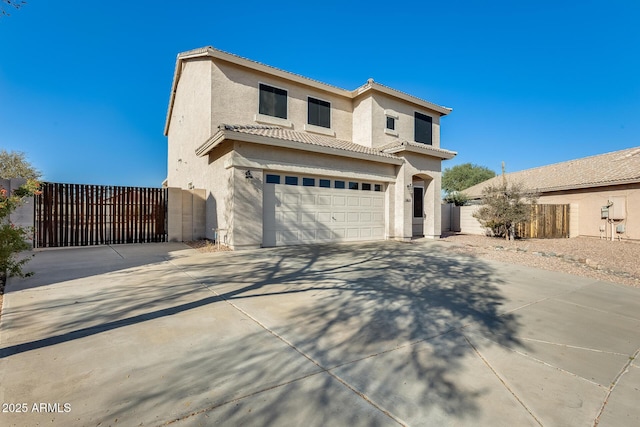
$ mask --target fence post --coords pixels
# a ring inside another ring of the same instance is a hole
[[[183,207],[182,188],[170,187],[167,190],[167,211],[168,215],[167,220],[167,236],[169,242],[183,242]]]

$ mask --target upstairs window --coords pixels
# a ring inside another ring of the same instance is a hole
[[[432,145],[432,117],[422,114],[418,112],[415,112],[415,131],[414,140],[417,142]]]
[[[261,114],[284,119],[287,119],[287,90],[277,88],[263,84],[259,84],[259,113]]]
[[[391,130],[395,130],[395,118],[393,117],[387,116],[386,119],[386,129]]]
[[[308,99],[308,124],[322,127],[327,128],[331,128],[330,111],[330,104],[329,102],[310,97]]]

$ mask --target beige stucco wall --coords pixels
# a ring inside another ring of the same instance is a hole
[[[606,225],[606,221],[601,219],[601,207],[607,205],[608,201],[621,200],[626,201],[625,212],[626,219],[622,221],[616,221],[615,224],[624,224],[626,229],[625,233],[619,236],[624,239],[640,240],[640,184],[628,184],[630,185],[605,187],[594,189],[574,190],[542,195],[538,202],[542,204],[566,204],[577,205],[578,234],[582,236],[600,237],[600,227]]]
[[[373,101],[372,97],[368,96],[362,96],[353,100],[353,130],[351,140],[353,142],[365,146],[372,147],[372,133],[373,125],[372,121]]]
[[[434,112],[427,109],[403,102],[382,93],[376,93],[371,95],[372,101],[371,118],[372,122],[371,147],[377,147],[382,146],[398,140],[403,141],[414,141],[414,113],[417,112],[430,116],[433,122],[432,131],[432,146],[436,148],[440,148],[440,114]],[[398,116],[395,120],[395,131],[399,134],[396,136],[385,133],[386,123],[386,116],[385,111],[391,112]]]
[[[172,187],[188,188],[188,184],[194,179],[194,173],[206,165],[197,165],[203,161],[195,155],[195,149],[211,135],[211,62],[207,60],[195,60],[183,63],[182,76],[178,83],[172,112],[171,125],[168,131],[168,159],[167,186]]]
[[[305,131],[308,118],[308,96],[331,102],[331,129],[318,129],[327,132],[339,139],[351,140],[352,134],[352,104],[350,99],[309,86],[286,80],[267,74],[244,68],[218,60],[212,63],[211,74],[212,85],[211,89],[212,99],[212,121],[214,128],[222,123],[231,124],[259,124],[257,123],[283,125],[282,121],[276,118],[262,117],[256,122],[256,115],[259,110],[259,84],[261,83],[287,90],[288,109],[287,120],[292,123],[291,129],[298,131]]]

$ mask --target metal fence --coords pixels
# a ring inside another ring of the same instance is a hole
[[[59,247],[130,243],[163,242],[167,241],[167,189],[156,188],[109,186],[52,183],[42,183],[42,194],[36,196],[35,211],[35,234],[34,243],[35,247]]]

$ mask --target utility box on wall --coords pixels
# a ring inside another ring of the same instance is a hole
[[[624,220],[626,217],[626,197],[613,197],[611,201],[613,203],[609,211],[609,218],[612,220]]]

